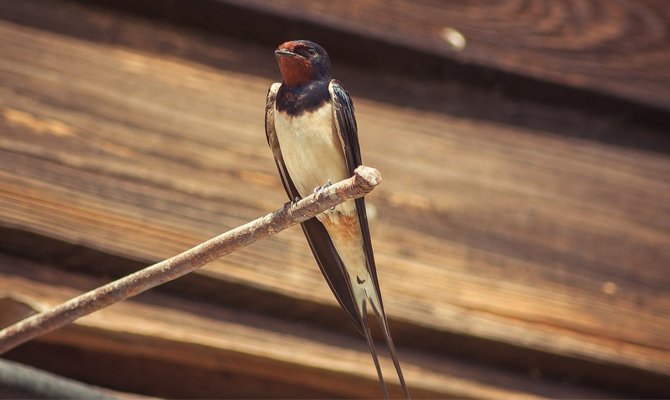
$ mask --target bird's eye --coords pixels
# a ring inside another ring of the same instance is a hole
[[[316,50],[313,48],[308,48],[307,50],[308,54],[312,56],[316,55]]]

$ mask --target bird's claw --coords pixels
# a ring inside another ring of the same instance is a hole
[[[300,198],[296,196],[293,200],[290,200],[286,202],[283,206],[283,207],[285,210],[294,205],[300,200]]]
[[[315,194],[320,191],[332,185],[332,184],[331,180],[328,180],[325,184],[321,186],[316,186],[318,187],[314,188],[314,192]]]
[[[332,184],[331,180],[327,180],[327,181],[324,185],[314,188],[314,194],[317,194],[327,188],[332,185]],[[333,206],[333,207],[328,210],[331,211],[335,210],[335,206]]]

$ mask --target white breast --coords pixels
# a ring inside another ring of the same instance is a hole
[[[349,177],[341,142],[333,123],[332,103],[327,103],[313,112],[294,117],[275,109],[274,118],[275,129],[286,168],[291,179],[302,197],[310,195],[316,187],[322,186],[329,181],[336,182]],[[379,308],[379,303],[367,267],[361,230],[354,201],[347,201],[317,216],[327,230],[340,257],[346,266],[358,305],[362,305],[362,299],[369,296]],[[358,284],[361,279],[364,284]]]
[[[326,103],[325,105],[313,111],[294,117],[282,112],[275,111],[275,128],[286,167],[291,178],[302,197],[311,194],[314,188],[324,185],[329,181],[335,182],[349,177],[339,137],[334,129],[332,107],[331,103]]]

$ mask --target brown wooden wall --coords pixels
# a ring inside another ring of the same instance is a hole
[[[263,115],[266,89],[279,78],[272,51],[283,40],[308,37],[329,49],[335,74],[352,95],[356,108],[364,162],[381,170],[385,182],[369,196],[372,236],[386,308],[411,392],[417,398],[628,397],[670,397],[670,4],[663,0],[531,0],[314,2],[310,1],[128,1],[0,0],[0,326],[176,253],[281,206],[286,200],[265,140]],[[253,398],[379,397],[379,389],[364,339],[355,333],[324,282],[299,228],[294,228],[213,263],[191,275],[90,316],[8,353],[5,357],[114,390],[163,397]],[[395,394],[399,394],[388,357],[382,363]]]

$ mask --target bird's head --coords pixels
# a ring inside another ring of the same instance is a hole
[[[313,42],[305,40],[296,40],[283,43],[279,46],[275,52],[281,74],[283,78],[283,82],[289,86],[301,86],[313,81],[325,79],[330,79],[330,61],[327,52],[320,46]]]

